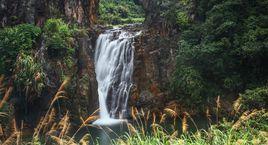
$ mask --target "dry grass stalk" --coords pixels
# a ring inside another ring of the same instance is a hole
[[[195,127],[198,132],[199,130],[198,128],[197,125],[194,120],[188,112],[184,112],[184,114],[188,115],[187,116],[191,121]]]
[[[4,133],[1,123],[0,125],[0,136],[3,136],[4,134]]]
[[[50,136],[52,140],[56,142],[56,143],[60,145],[64,145],[65,144],[64,140],[63,140],[60,138],[56,136]]]
[[[61,130],[59,137],[62,138],[64,137],[62,136],[65,136],[68,132],[68,130],[70,126],[69,120],[69,116],[68,113],[69,115],[68,111],[64,117],[63,117],[59,123],[59,128],[60,126]]]
[[[136,115],[139,114],[138,108],[136,107],[134,107]]]
[[[150,112],[151,114],[150,109],[147,113],[146,118],[147,123],[150,117]]]
[[[0,76],[0,84],[2,84],[4,79],[4,75],[2,73]]]
[[[131,134],[136,134],[137,132],[137,131],[134,126],[130,123],[127,123],[128,129],[129,130]]]
[[[3,84],[4,79],[4,75],[1,75],[0,78],[0,88],[3,88],[4,86],[4,82]]]
[[[235,114],[238,113],[241,107],[242,103],[242,97],[239,97],[238,99],[234,101],[233,106],[233,112],[231,113]]]
[[[50,117],[49,116],[50,113],[53,105],[58,99],[62,98],[66,98],[67,97],[63,96],[64,94],[64,90],[65,86],[69,83],[70,79],[69,77],[65,79],[59,88],[57,92],[54,96],[53,98],[49,104],[49,108],[46,113],[44,117],[41,120],[36,128],[34,133],[34,137],[38,137],[42,129],[45,128],[46,124],[47,126],[47,121],[48,121]]]
[[[239,121],[236,121],[232,127],[232,129],[236,130],[240,128],[244,123],[250,119],[251,119],[264,113],[266,111],[264,110],[258,110],[254,109],[252,112],[248,111],[244,112],[242,116],[237,120]]]
[[[165,113],[161,115],[160,123],[164,123],[166,119],[166,114]]]
[[[1,75],[0,80],[0,95],[1,95],[6,92],[6,88],[4,82],[3,83],[4,79],[4,75]]]
[[[9,87],[4,96],[1,102],[0,103],[0,109],[3,107],[4,103],[8,100],[13,89],[13,87]]]
[[[216,112],[217,118],[216,116],[217,121],[216,119],[217,124],[219,124],[219,111],[221,107],[220,98],[220,96],[218,96],[216,102]]]
[[[206,110],[206,116],[208,120],[209,125],[211,125],[212,120],[211,119],[210,109],[207,107]]]
[[[145,113],[143,109],[141,109],[141,114],[144,119],[145,117]]]
[[[5,140],[5,143],[4,141],[2,145],[15,145],[17,141],[17,132],[16,132],[12,134],[11,134],[7,140]]]
[[[17,145],[21,145],[21,144],[22,140],[21,142],[22,138],[21,140],[22,134],[22,132],[20,131],[16,133],[16,143]]]
[[[0,117],[8,117],[8,114],[3,112],[0,112]]]
[[[137,119],[134,107],[132,107],[131,110],[131,115],[134,120],[138,120]]]
[[[182,131],[183,133],[187,133],[188,129],[187,119],[187,115],[185,114],[184,113],[182,120]]]
[[[99,115],[95,115],[100,109],[99,108],[96,110],[85,120],[81,117],[80,118],[82,122],[82,123],[78,129],[76,131],[71,138],[72,140],[78,132],[84,127],[86,126],[90,126],[92,125],[87,125],[87,123],[88,123],[95,120],[99,118]],[[99,126],[92,126],[98,128],[99,130],[100,126]],[[68,141],[67,143],[69,143]]]
[[[91,116],[96,114],[96,113],[100,111],[99,107],[98,109],[94,111],[91,115]]]
[[[153,123],[151,124],[155,124],[156,122],[156,116],[154,111],[153,114]]]
[[[83,122],[85,123],[89,123],[94,121],[100,118],[99,115],[93,115],[95,116],[90,116]]]
[[[179,115],[176,113],[177,112],[169,108],[165,108],[164,111],[166,111],[170,116],[175,118],[176,117]]]
[[[79,144],[82,145],[89,145],[90,136],[91,135],[87,134],[83,136],[81,140],[80,138]]]
[[[177,130],[173,132],[170,137],[171,139],[175,139],[178,135],[178,130]]]

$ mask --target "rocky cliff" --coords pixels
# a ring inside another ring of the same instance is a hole
[[[95,43],[98,33],[92,28],[99,30],[94,25],[96,22],[98,4],[98,0],[19,0],[0,0],[0,16],[1,26],[13,25],[21,23],[33,23],[42,26],[45,20],[49,18],[63,18],[66,22],[75,23],[88,29],[86,34],[76,36],[74,42],[76,55],[73,57],[75,63],[74,67],[68,70],[60,59],[51,59],[45,56],[46,50],[42,44],[37,46],[39,50],[43,49],[43,51],[39,51],[37,55],[40,55],[39,59],[42,59],[44,69],[47,75],[48,83],[46,89],[43,93],[41,99],[27,106],[17,106],[17,118],[31,122],[37,122],[40,114],[46,110],[46,106],[50,97],[53,97],[61,83],[61,73],[63,72],[72,77],[71,86],[67,91],[69,99],[60,106],[68,110],[76,121],[81,115],[84,119],[86,117],[98,108],[98,104],[97,83],[95,75],[94,59]],[[159,7],[156,1],[152,0],[139,1],[144,7],[146,14],[146,19],[142,28],[136,28],[143,31],[142,35],[138,36],[135,40],[134,81],[134,86],[130,100],[130,106],[145,107],[157,110],[162,107],[165,107],[169,97],[169,84],[175,65],[175,57],[174,53],[176,45],[174,39],[176,39],[177,33],[174,33],[160,16]],[[29,110],[26,113],[21,111]]]
[[[80,121],[79,117],[82,116],[84,118],[97,109],[98,105],[97,96],[97,85],[95,75],[93,62],[94,54],[94,46],[96,33],[92,28],[96,21],[98,5],[98,0],[0,0],[0,27],[11,26],[23,23],[31,23],[42,27],[46,19],[53,18],[61,18],[66,22],[78,25],[86,30],[86,33],[77,34],[74,38],[72,46],[75,50],[75,54],[71,59],[73,65],[71,68],[66,66],[64,55],[60,58],[52,58],[48,57],[48,50],[42,37],[37,43],[33,52],[39,63],[41,63],[43,69],[46,77],[45,86],[44,90],[37,96],[30,96],[36,99],[31,102],[27,102],[24,90],[20,90],[20,88],[14,88],[12,98],[10,102],[14,107],[14,113],[17,126],[20,126],[23,121],[25,129],[31,129],[35,128],[38,122],[47,110],[52,97],[55,95],[63,80],[62,76],[71,77],[70,86],[66,90],[67,94],[66,95],[68,99],[58,102],[55,108],[56,112],[61,116],[61,113],[68,111],[72,117],[73,122],[77,123]]]
[[[153,29],[144,29],[142,35],[136,38],[135,49],[134,74],[133,78],[134,78],[135,87],[133,90],[133,94],[130,103],[135,106],[138,107],[154,109],[156,111],[161,108],[165,107],[166,104],[170,97],[169,88],[169,83],[172,77],[173,71],[175,67],[175,55],[176,41],[172,41],[175,38],[164,35],[160,31]]]
[[[69,22],[73,22],[81,25],[88,26],[94,24],[96,20],[98,5],[99,0],[0,0],[0,18],[1,26],[3,27],[7,25],[13,25],[23,23],[36,23],[37,25],[41,25],[44,23],[45,19],[53,17],[56,18],[62,18]]]

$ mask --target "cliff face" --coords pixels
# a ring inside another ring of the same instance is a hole
[[[173,38],[163,35],[158,31],[153,30],[149,29],[144,29],[142,35],[136,38],[135,48],[134,75],[133,77],[135,86],[130,102],[131,105],[138,107],[146,108],[157,111],[159,109],[164,107],[168,100],[170,94],[169,91],[169,83],[171,79],[175,65],[175,53],[176,43],[174,43]]]
[[[136,0],[136,4],[142,5],[143,8],[145,12],[145,16],[144,27],[149,30],[152,31],[152,30],[159,34],[159,35],[167,37],[171,37],[178,34],[178,30],[174,26],[173,24],[168,22],[162,15],[161,12],[163,12],[163,9],[167,9],[165,5],[166,5],[165,2],[160,2],[156,0]]]
[[[140,36],[136,38],[135,47],[134,75],[133,77],[135,86],[132,92],[132,96],[129,103],[129,105],[143,108],[147,108],[153,111],[157,111],[162,108],[168,105],[170,96],[169,87],[171,79],[175,66],[175,58],[176,40],[178,36],[177,30],[173,29],[172,26],[167,23],[164,18],[161,17],[160,11],[161,7],[158,1],[152,0],[135,0],[136,4],[142,5],[145,11],[145,20],[144,25],[143,32]]]
[[[53,17],[66,19],[66,21],[73,22],[78,24],[87,26],[91,25],[95,23],[99,0],[0,0],[1,7],[0,8],[0,21],[2,27],[8,25],[13,25],[21,23],[36,23],[37,25],[41,25],[44,23],[45,19]]]
[[[94,36],[97,34],[92,34],[91,36],[89,35],[78,38],[77,39],[78,44],[77,55],[77,60],[78,58],[77,66],[76,83],[76,89],[75,93],[73,97],[74,101],[74,106],[76,106],[78,110],[78,115],[77,117],[81,116],[84,118],[88,117],[88,115],[98,109],[98,94],[97,90],[98,88],[95,71],[94,61],[95,47],[94,49],[95,45],[96,38]]]
[[[140,107],[159,108],[164,107],[166,101],[169,95],[168,88],[175,64],[175,57],[174,53],[176,45],[174,40],[177,36],[172,34],[164,20],[160,16],[159,7],[156,0],[143,0],[138,2],[143,5],[146,14],[146,18],[143,30],[143,34],[136,38],[135,46],[134,77],[133,75],[135,86],[132,92],[132,96],[130,100],[130,105]],[[96,20],[98,4],[99,0],[0,0],[0,19],[2,27],[22,23],[34,23],[40,26],[49,18],[62,18],[69,23],[73,23],[90,28],[95,24]],[[76,56],[75,57],[76,65],[75,69],[71,70],[74,74],[71,84],[75,87],[68,91],[69,100],[66,106],[65,106],[75,118],[86,117],[98,108],[97,80],[96,80],[94,63],[95,41],[97,36],[97,32],[94,32],[93,29],[89,29],[88,34],[83,36],[77,36],[75,39]],[[60,66],[48,58],[44,58],[45,65],[50,66],[46,70],[49,81],[56,85],[54,86],[48,86],[47,90],[42,96],[45,101],[42,100],[29,108],[35,108],[31,114],[35,112],[41,112],[46,109],[39,104],[46,104],[47,100],[55,94],[60,84]],[[27,118],[25,114],[24,118]],[[60,60],[58,60],[60,65]]]

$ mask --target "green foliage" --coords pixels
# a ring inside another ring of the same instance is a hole
[[[14,79],[14,83],[19,90],[21,91],[25,91],[27,97],[31,97],[35,95],[32,94],[36,93],[40,94],[45,86],[44,81],[45,83],[45,75],[40,64],[36,62],[32,56],[27,54],[21,53],[18,58],[16,62],[16,71]],[[28,93],[31,96],[27,96]]]
[[[179,88],[179,90],[175,90],[181,95],[186,96],[190,96],[194,98],[195,98],[195,103],[198,103],[206,94],[203,93],[204,88],[204,83],[198,71],[197,71],[192,68],[182,67],[182,68],[175,70],[177,71],[175,74],[174,80],[178,80],[173,82],[173,89],[175,89]],[[184,98],[184,102],[187,103],[191,104],[192,99],[190,98]]]
[[[241,95],[243,102],[242,104],[245,109],[260,108],[267,108],[268,106],[268,88],[266,85],[265,87],[261,87],[253,89],[249,90],[251,89],[246,90],[245,93],[241,94]]]
[[[33,48],[35,43],[39,37],[41,33],[41,29],[31,24],[22,24],[12,27],[7,27],[3,29],[0,30],[0,73],[4,74],[8,73],[8,74],[12,72],[13,66],[14,63],[19,52],[23,51],[26,52]]]
[[[133,145],[239,145],[254,145],[267,144],[268,139],[268,135],[267,131],[268,127],[267,125],[268,121],[267,111],[261,110],[259,111],[251,112],[250,116],[254,116],[254,118],[247,117],[245,118],[230,122],[224,121],[218,125],[214,125],[210,126],[208,130],[198,130],[197,132],[178,134],[178,130],[167,131],[164,127],[157,124],[150,125],[155,127],[154,131],[150,133],[145,133],[142,128],[142,125],[131,129],[132,132],[114,141],[114,145],[126,145],[124,144]]]
[[[218,95],[224,96],[227,94],[237,94],[247,89],[260,87],[266,85],[268,81],[268,67],[266,63],[268,60],[268,41],[267,14],[264,8],[268,6],[268,1],[248,1],[232,0],[222,1],[202,0],[196,3],[196,11],[197,20],[184,27],[182,31],[177,54],[177,64],[174,82],[175,93],[181,98],[190,98],[193,100],[199,100],[199,96],[203,96],[202,101],[206,100],[210,97],[214,97]],[[203,82],[201,83],[192,83],[195,84],[199,84],[196,92],[186,80],[195,80],[192,82]],[[183,71],[188,68],[191,68],[195,73]],[[184,14],[181,15],[179,19],[184,19]],[[180,24],[185,21],[180,20]],[[258,97],[253,95],[252,97]]]
[[[140,23],[144,21],[144,17],[143,10],[140,6],[134,4],[134,2],[130,0],[123,0],[119,1],[115,0],[100,0],[99,10],[100,18],[99,18],[101,23],[108,24],[118,25],[119,24],[136,23]]]
[[[165,19],[167,23],[177,26],[181,28],[187,26],[190,22],[190,17],[188,13],[189,10],[193,9],[193,4],[191,0],[183,0],[179,1],[175,0],[162,0],[158,1],[158,7],[160,7],[160,15]]]
[[[72,31],[67,24],[62,21],[64,20],[58,19],[48,19],[45,24],[43,29],[46,43],[48,54],[51,58],[57,57],[61,57],[67,54],[69,55],[73,53],[74,51],[74,50],[71,46],[72,35]]]

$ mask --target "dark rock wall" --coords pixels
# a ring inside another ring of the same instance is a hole
[[[143,30],[143,34],[136,38],[135,49],[134,74],[133,78],[134,78],[135,87],[133,90],[132,96],[130,100],[130,104],[137,107],[148,108],[157,110],[165,106],[166,101],[168,101],[169,95],[169,83],[171,79],[173,71],[175,67],[175,52],[176,45],[172,39],[162,35],[158,30],[148,29]]]
[[[97,83],[94,64],[94,57],[95,49],[94,47],[95,39],[94,37],[84,36],[85,37],[77,38],[78,44],[77,55],[78,61],[78,65],[76,83],[76,93],[74,97],[75,103],[78,107],[78,109],[79,115],[83,117],[83,118],[87,117],[93,112],[98,109],[98,100]]]

